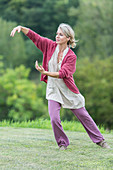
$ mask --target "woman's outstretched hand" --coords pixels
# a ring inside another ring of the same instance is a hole
[[[11,32],[10,36],[14,37],[14,36],[17,30],[18,33],[20,33],[21,30],[24,34],[27,34],[29,32],[29,28],[27,28],[22,26],[18,26],[14,28]]]
[[[37,60],[35,63],[35,68],[40,72],[43,74],[45,72],[44,68],[40,65],[39,67],[38,62]]]
[[[11,32],[10,36],[14,37],[15,33],[16,33],[16,30],[19,34],[22,28],[22,26],[18,26],[14,28]]]

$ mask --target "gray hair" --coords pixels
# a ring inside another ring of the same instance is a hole
[[[74,31],[71,27],[70,25],[63,23],[61,23],[58,28],[60,28],[66,37],[69,38],[70,36],[70,40],[68,41],[68,45],[73,48],[77,47],[76,46],[76,42],[79,42],[75,40],[75,35]]]

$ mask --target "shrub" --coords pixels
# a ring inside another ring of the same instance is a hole
[[[27,120],[31,120],[39,117],[43,117],[44,114],[47,114],[47,107],[44,103],[42,98],[38,96],[37,89],[38,88],[35,83],[29,80],[28,81],[28,77],[30,70],[25,68],[26,67],[22,65],[14,69],[7,69],[4,74],[0,77],[0,119],[4,119],[4,118],[16,120],[20,121]]]

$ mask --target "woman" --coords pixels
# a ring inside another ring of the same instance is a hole
[[[12,31],[11,34],[12,38],[15,34],[17,30],[19,34],[21,30],[28,38],[30,38],[36,46],[38,48],[42,51],[43,55],[43,65],[38,66],[38,61],[36,61],[35,66],[37,70],[41,73],[41,81],[43,81],[47,83],[46,95],[46,99],[48,100],[48,107],[55,138],[60,150],[65,150],[69,144],[69,140],[63,130],[60,119],[60,112],[61,106],[64,108],[69,108],[76,116],[82,124],[84,127],[89,136],[93,142],[104,148],[109,148],[109,147],[105,141],[103,136],[101,134],[95,123],[92,119],[88,113],[85,108],[85,102],[84,98],[80,93],[74,82],[73,75],[75,71],[76,60],[77,58],[73,51],[69,48],[71,47],[73,48],[76,46],[73,29],[67,24],[61,24],[59,25],[56,36],[56,40],[55,42],[47,38],[41,37],[41,36],[30,29],[25,27],[19,26],[15,27]]]

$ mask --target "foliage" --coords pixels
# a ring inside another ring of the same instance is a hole
[[[77,69],[74,75],[75,82],[79,89],[82,95],[85,97],[86,101],[86,108],[91,116],[98,125],[102,125],[106,128],[111,129],[113,129],[113,113],[112,115],[113,107],[113,68],[112,64],[113,62],[113,58],[112,56],[108,58],[103,60],[98,58],[99,57],[95,57],[95,59],[91,60],[88,58],[84,58],[84,60],[80,59],[78,60],[77,65]],[[70,121],[71,120],[77,120],[77,119],[72,113],[69,109],[61,109],[61,119]]]
[[[0,55],[0,76],[3,74],[4,70],[3,57],[4,56]]]
[[[83,59],[85,60],[79,60],[78,63],[77,67],[77,71],[74,76],[77,84],[82,94],[85,96],[86,100],[86,106],[91,115],[98,124],[103,124],[107,127],[109,128],[113,128],[113,113],[112,115],[113,107],[113,68],[112,64],[113,62],[113,58],[111,55],[111,57],[104,60],[100,59],[97,58],[99,57],[95,57],[95,59],[91,60],[88,58]]]
[[[51,0],[42,1],[38,0],[29,1],[31,0],[17,0],[19,1],[10,0],[8,1],[0,0],[0,16],[6,20],[15,22],[22,25],[26,26],[32,29],[38,33],[54,40],[56,30],[58,26],[61,22],[65,22],[71,25],[75,30],[76,39],[79,39],[79,43],[75,50],[74,50],[79,58],[87,56],[91,58],[95,57],[96,54],[102,58],[106,58],[106,56],[111,56],[113,53],[112,45],[113,38],[113,34],[112,30],[113,24],[112,20],[113,16],[112,9],[113,1],[111,0],[108,1],[104,0],[100,1],[96,0],[91,1],[89,0],[83,1],[85,0],[54,0],[54,2]],[[29,67],[33,70],[33,62],[37,59],[42,61],[42,54],[31,44],[29,40],[26,43],[27,60],[23,61],[23,55],[19,57],[22,59],[17,62],[14,53],[10,55],[15,57],[15,61],[12,62],[14,65],[21,62],[22,63]],[[21,44],[19,39],[19,43],[15,43],[18,47]],[[18,49],[19,55],[22,51]],[[15,48],[15,55],[17,51]],[[24,56],[26,59],[25,55]]]
[[[16,26],[16,23],[4,21],[4,20],[0,18],[0,56],[1,54],[4,58],[3,59],[4,63],[4,67],[6,68],[8,67],[12,68],[18,66],[23,63],[25,63],[26,59],[25,45],[24,41],[21,35],[16,34],[15,37],[16,38],[11,38],[10,35],[11,30]]]
[[[0,16],[1,16],[6,20],[10,21],[15,21],[19,24],[23,24],[28,27],[43,35],[50,36],[48,37],[52,38],[54,37],[53,32],[55,32],[57,27],[58,26],[60,22],[67,22],[73,25],[76,23],[76,16],[70,16],[69,12],[72,7],[74,8],[78,7],[79,3],[79,0],[53,0],[55,1],[50,0],[46,0],[42,1],[38,0],[15,0],[9,0],[4,3],[4,0],[0,0],[0,4],[1,8],[0,11]],[[3,10],[2,8],[3,5]]]
[[[34,66],[35,64],[35,62],[37,59],[40,64],[42,61],[43,55],[42,57],[42,52],[39,50],[37,48],[32,42],[32,41],[28,39],[28,40],[25,41],[26,52],[27,58],[25,63],[26,67],[30,68],[33,73],[35,74]]]
[[[21,66],[14,69],[7,69],[4,74],[0,77],[0,119],[7,119],[11,118],[10,119],[22,121],[23,120],[30,120],[47,115],[47,107],[44,105],[43,100],[42,98],[38,96],[37,92],[37,88],[36,84],[27,79],[29,78],[28,77],[30,70],[25,68],[22,64]]]
[[[93,1],[87,0],[80,0],[80,5],[78,9],[76,9],[76,11],[78,14],[78,18],[77,23],[75,27],[75,31],[79,40],[79,49],[77,52],[79,53],[77,53],[80,58],[87,56],[92,59],[93,58],[98,55],[103,59],[109,56],[113,55],[113,50],[112,46],[113,38],[113,21],[112,23],[113,15],[112,9],[113,5],[113,1],[111,0],[108,1],[104,0],[99,1],[97,0],[91,0]]]

